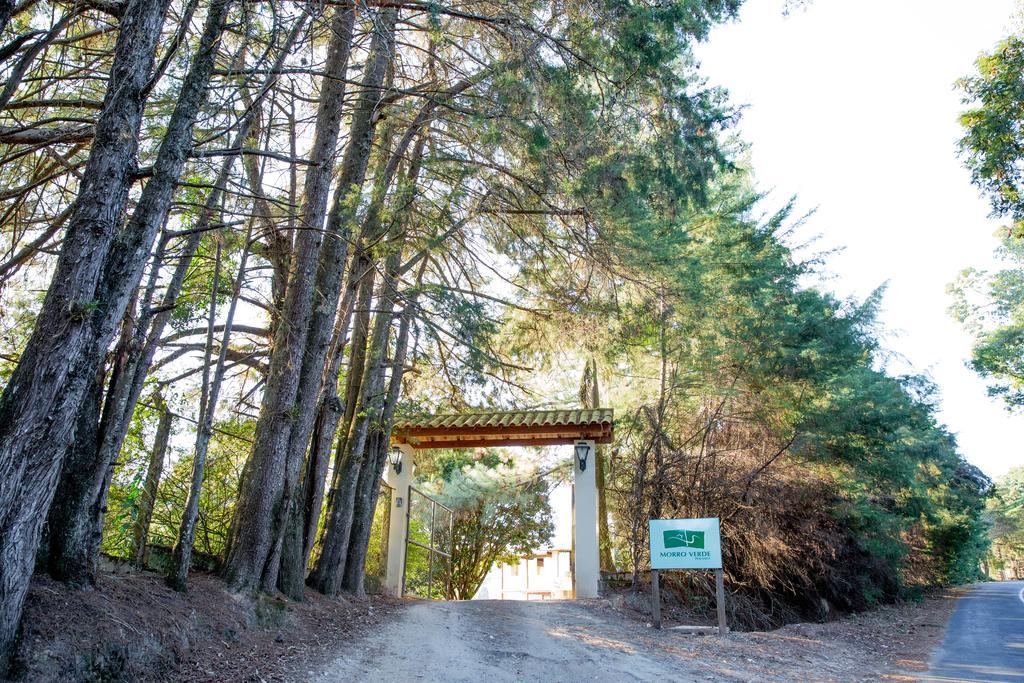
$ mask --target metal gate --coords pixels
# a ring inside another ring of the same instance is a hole
[[[451,598],[451,552],[453,536],[453,511],[427,494],[409,485],[406,510],[406,540],[404,570],[402,580],[402,596],[409,594],[428,599],[435,599],[434,583],[436,570],[442,572],[440,576],[443,583],[443,592],[438,591],[438,599]],[[426,553],[426,580],[424,589],[422,565],[412,556]]]

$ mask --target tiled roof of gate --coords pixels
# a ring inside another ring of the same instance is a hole
[[[595,409],[525,411],[500,411],[434,415],[418,419],[414,418],[397,421],[394,426],[395,431],[447,428],[478,429],[513,427],[578,426],[611,425],[613,420],[613,410],[607,408]]]

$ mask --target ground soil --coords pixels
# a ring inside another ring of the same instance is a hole
[[[722,637],[672,629],[654,630],[635,609],[620,599],[567,602],[478,601],[455,603],[420,603],[411,606],[375,633],[346,645],[336,660],[321,669],[316,680],[325,683],[331,681],[511,681],[534,680],[581,681],[665,680],[672,681],[793,681],[918,680],[926,671],[930,653],[938,646],[954,603],[952,594],[933,595],[918,603],[887,607],[821,624],[795,624],[770,632],[734,632]]]
[[[332,658],[342,643],[376,627],[400,607],[393,601],[376,598],[365,600],[330,599],[309,590],[302,603],[274,598],[252,598],[233,594],[214,576],[197,573],[190,577],[188,594],[179,594],[165,585],[161,576],[151,572],[103,572],[95,589],[78,590],[39,576],[35,578],[26,604],[13,681],[149,681],[172,680],[178,682],[303,680],[322,662]]]
[[[104,573],[95,589],[77,590],[37,576],[27,603],[15,672],[17,680],[32,681],[366,681],[489,681],[553,680],[790,681],[916,680],[926,670],[930,653],[939,645],[956,594],[935,594],[918,603],[890,606],[820,624],[793,624],[771,632],[735,632],[723,638],[667,628],[659,631],[651,627],[645,599],[620,593],[601,600],[531,603],[506,601],[434,602],[328,599],[311,591],[301,603],[272,598],[251,598],[232,594],[217,577],[193,574],[187,595],[175,593],[153,572]]]
[[[872,610],[848,615],[833,614],[832,618],[816,623],[793,623],[771,631],[750,631],[735,636],[742,640],[741,649],[734,654],[742,662],[757,663],[759,655],[773,661],[791,656],[804,659],[807,666],[794,662],[797,669],[813,680],[831,679],[836,680],[918,680],[917,675],[927,673],[930,655],[942,642],[946,626],[959,598],[966,588],[931,589],[918,600],[878,606]],[[628,619],[651,625],[649,597],[644,594],[632,596],[624,590],[605,602],[605,608],[618,612]],[[712,623],[677,607],[668,607],[664,615],[666,630],[671,631],[673,626]],[[730,646],[718,656],[728,659]],[[757,667],[749,667],[754,674]],[[713,650],[713,644],[705,643]]]

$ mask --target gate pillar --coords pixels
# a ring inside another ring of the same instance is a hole
[[[574,482],[573,511],[575,542],[575,590],[577,598],[598,598],[599,578],[598,501],[595,472],[597,455],[594,440],[576,441],[578,446],[587,445],[589,449],[583,468],[575,453],[575,445],[573,454]]]
[[[396,447],[402,451],[401,471],[397,473],[390,463],[386,465],[385,481],[392,489],[390,508],[390,519],[388,533],[387,560],[384,589],[386,594],[393,597],[401,597],[406,555],[408,500],[409,488],[412,483],[415,466],[413,455],[414,449],[406,444],[401,444]]]

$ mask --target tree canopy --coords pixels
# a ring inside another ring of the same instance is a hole
[[[169,585],[185,591],[192,566],[213,566],[236,592],[362,594],[393,421],[398,415],[484,408],[577,405],[581,367],[619,414],[619,441],[602,454],[603,543],[620,569],[642,570],[648,516],[714,514],[724,519],[731,589],[745,598],[749,623],[780,623],[831,603],[853,609],[896,596],[908,586],[972,579],[985,549],[981,521],[988,481],[958,455],[954,438],[936,419],[934,388],[921,378],[887,374],[874,330],[880,292],[864,301],[843,300],[804,283],[819,264],[799,261],[790,249],[791,207],[769,208],[730,135],[739,110],[701,71],[692,48],[739,11],[740,0],[650,0],[267,3],[224,0],[21,3],[0,16],[0,663],[9,656],[33,568],[77,586],[95,584],[101,552],[166,572]],[[437,469],[441,490],[459,510],[465,598],[488,562],[542,541],[550,526],[542,476],[517,489],[521,464],[479,462]],[[1017,219],[1014,141],[983,108],[969,121],[980,132],[963,147],[1000,211]],[[1001,62],[965,88],[1008,116],[1014,106]],[[521,522],[515,538],[481,538],[498,516]],[[991,375],[1016,392],[1005,365],[994,364]]]
[[[951,312],[975,337],[970,367],[989,383],[989,394],[1001,398],[1009,410],[1019,412],[1024,406],[1024,240],[1014,236],[1005,236],[997,255],[1007,267],[994,273],[969,268],[949,287],[953,297]]]
[[[999,43],[992,52],[981,56],[977,61],[977,72],[960,80],[958,85],[963,94],[963,102],[970,107],[961,115],[960,121],[965,133],[960,142],[960,152],[975,184],[990,200],[993,216],[1009,218],[1012,222],[1011,234],[1024,235],[1024,174],[1024,133],[1020,112],[1024,97],[1024,43],[1019,35],[1011,35]]]

